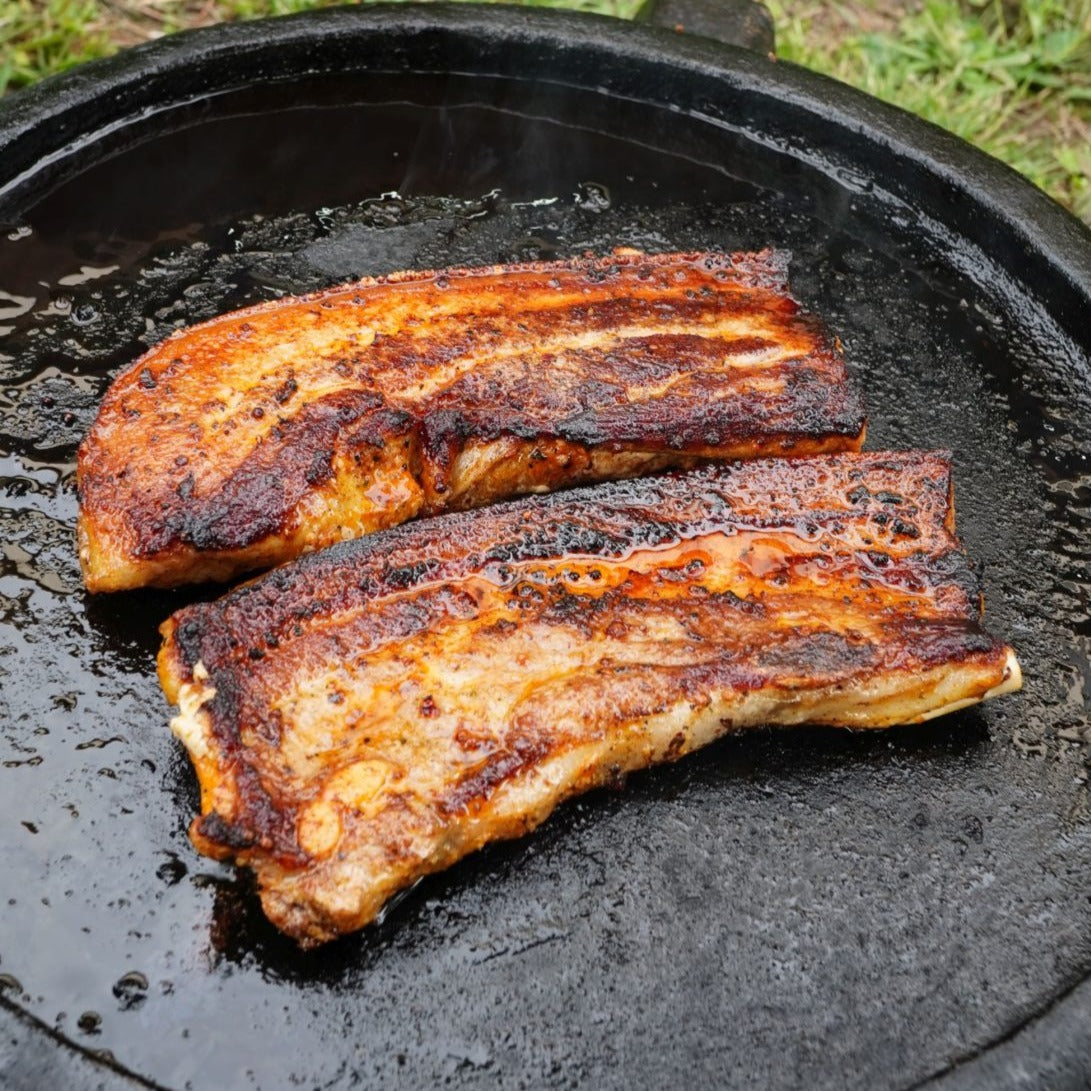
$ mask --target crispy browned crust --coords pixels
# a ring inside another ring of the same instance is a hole
[[[190,828],[198,849],[254,867],[269,918],[306,945],[367,924],[393,892],[496,838],[514,837],[538,824],[563,799],[630,770],[679,756],[726,731],[764,722],[821,722],[863,728],[919,720],[1018,686],[1018,667],[1009,648],[981,630],[978,586],[954,532],[946,455],[916,452],[759,461],[587,488],[414,523],[302,558],[211,602],[182,609],[165,624],[159,674],[168,697],[183,708],[173,725],[191,752],[202,787],[202,814]]]
[[[395,275],[257,306],[176,333],[138,360],[112,384],[78,456],[80,557],[87,585],[93,592],[223,578],[425,514],[472,507],[509,496],[721,458],[859,449],[865,422],[838,347],[786,293],[786,256],[767,251],[757,254],[616,254],[607,258]]]

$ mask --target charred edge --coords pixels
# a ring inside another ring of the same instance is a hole
[[[767,248],[752,252],[702,252],[698,251],[652,254],[638,252],[566,259],[549,262],[533,262],[475,267],[451,267],[443,269],[402,271],[378,277],[363,278],[353,283],[319,291],[299,298],[302,302],[319,302],[340,294],[385,286],[428,282],[443,278],[451,285],[465,279],[472,281],[482,278],[528,274],[548,275],[569,273],[575,276],[614,275],[628,270],[657,269],[687,265],[699,268],[708,273],[751,283],[755,286],[787,294],[791,252]],[[236,313],[242,317],[276,309],[278,301],[270,301]]]
[[[270,795],[263,785],[256,769],[248,763],[238,736],[236,722],[231,731],[231,743],[226,743],[221,739],[217,762],[231,768],[234,781],[234,797],[239,817],[231,821],[213,810],[194,820],[192,831],[199,837],[233,854],[238,854],[258,850],[269,854],[286,866],[297,865],[308,858],[297,841],[294,809],[279,802]]]
[[[239,717],[243,697],[240,678],[231,666],[233,660],[242,660],[238,652],[240,641],[227,624],[221,601],[193,605],[176,612],[170,619],[174,626],[167,639],[167,645],[172,651],[185,681],[192,683],[195,669],[200,662],[209,673],[207,684],[214,692],[214,696],[201,707],[208,717],[213,732],[222,746],[229,748],[237,744],[230,727]]]
[[[255,838],[240,826],[228,821],[216,812],[212,811],[196,819],[194,823],[194,832],[203,840],[207,841],[233,853],[239,852],[254,846]]]
[[[982,597],[982,589],[980,577],[973,563],[957,542],[957,547],[939,555],[927,558],[921,565],[921,576],[934,591],[947,586],[956,590],[963,596],[975,615],[981,614],[980,605]]]
[[[201,641],[203,626],[200,615],[212,607],[207,605],[185,608],[172,615],[173,628],[168,638],[175,651],[178,661],[183,668],[186,681],[192,681],[194,668],[201,659]]]
[[[954,619],[901,619],[885,623],[881,629],[889,644],[884,666],[890,669],[911,669],[919,666],[930,667],[946,664],[956,664],[970,660],[1003,662],[1006,658],[1007,646],[980,627],[975,617]]]
[[[440,523],[429,520],[403,525],[302,557],[228,593],[215,603],[188,608],[177,615],[176,642],[190,668],[203,656],[210,666],[208,634],[238,625],[243,632],[271,630],[276,638],[324,610],[411,588],[423,582],[491,572],[507,564],[575,556],[617,558],[638,549],[660,547],[688,537],[716,531],[733,532],[797,523],[805,535],[824,525],[836,526],[847,514],[837,509],[807,507],[798,490],[817,490],[845,498],[858,517],[869,512],[882,529],[888,512],[902,512],[901,522],[919,532],[935,517],[908,504],[903,494],[861,487],[867,472],[877,465],[919,491],[919,474],[905,475],[916,465],[935,486],[946,485],[946,473],[935,459],[927,454],[895,459],[886,454],[753,462],[732,466],[716,466],[506,502],[483,510],[445,515]],[[919,553],[919,574],[935,587],[951,581],[975,595],[978,583],[964,555],[952,547],[938,558]],[[734,496],[752,489],[766,494],[774,490],[773,516],[761,518],[736,512]],[[229,658],[229,650],[217,641],[217,653]]]

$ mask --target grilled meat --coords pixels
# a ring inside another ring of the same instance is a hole
[[[728,731],[757,724],[813,722],[863,728],[919,721],[1019,687],[1021,674],[1011,649],[982,630],[977,584],[953,530],[948,458],[941,453],[855,454],[710,466],[655,478],[608,484],[413,523],[302,558],[236,589],[218,601],[184,608],[165,624],[159,672],[166,693],[181,709],[172,726],[191,754],[202,788],[202,813],[190,829],[199,850],[255,868],[267,916],[305,946],[366,925],[393,893],[495,839],[515,837],[535,827],[565,798],[654,762],[673,760]]]
[[[715,459],[859,449],[865,420],[847,381],[841,351],[786,293],[786,256],[773,253],[645,255],[629,251],[601,259],[395,275],[249,308],[174,334],[131,366],[111,386],[78,456],[80,557],[89,590],[104,591],[221,579],[443,509],[465,509],[514,495]]]

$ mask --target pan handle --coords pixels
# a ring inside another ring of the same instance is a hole
[[[726,44],[765,54],[773,54],[775,47],[774,24],[768,8],[757,0],[645,0],[634,16],[635,21],[713,39]]]

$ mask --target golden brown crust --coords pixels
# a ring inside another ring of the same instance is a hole
[[[642,255],[628,251],[603,259],[399,274],[242,310],[172,335],[119,376],[108,392],[78,457],[80,555],[88,588],[99,591],[225,578],[424,514],[479,505],[507,496],[694,463],[698,460],[858,449],[865,424],[838,347],[787,294],[785,257],[774,253]]]
[[[183,703],[174,727],[191,751],[202,786],[202,813],[190,830],[199,849],[255,867],[267,913],[280,927],[308,945],[366,924],[393,892],[494,839],[518,835],[541,821],[567,796],[656,761],[672,760],[728,730],[764,722],[816,722],[868,728],[917,720],[1016,686],[1019,673],[1010,649],[980,629],[978,585],[950,525],[949,462],[943,454],[913,452],[759,461],[610,484],[413,523],[302,558],[211,602],[181,610],[165,625],[159,672],[169,699]]]

